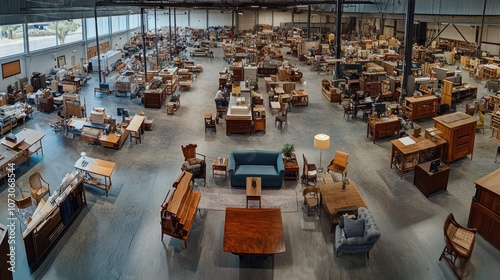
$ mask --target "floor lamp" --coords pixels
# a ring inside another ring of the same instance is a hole
[[[327,149],[330,147],[330,138],[328,135],[324,134],[316,134],[314,138],[314,147],[320,150],[320,164],[318,170],[319,172],[320,170],[322,174],[322,150]]]

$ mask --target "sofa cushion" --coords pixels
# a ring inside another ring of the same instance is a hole
[[[274,177],[279,176],[275,166],[273,165],[241,165],[235,170],[235,175],[240,176],[248,177],[249,176],[255,176],[264,178],[269,177]]]
[[[352,220],[354,219],[345,218],[344,221],[344,231],[347,238],[356,237],[363,237],[364,233],[364,219],[360,219]]]

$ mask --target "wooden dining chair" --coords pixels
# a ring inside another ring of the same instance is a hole
[[[303,160],[304,164],[303,166],[302,183],[307,185],[310,182],[308,181],[312,181],[314,183],[316,183],[317,171],[315,164],[308,164],[307,160],[304,154],[303,155]]]
[[[50,197],[50,187],[49,183],[45,181],[42,177],[39,172],[36,172],[29,177],[30,188],[31,190],[31,195],[35,200],[37,204],[38,204],[42,197],[43,198],[47,193]]]

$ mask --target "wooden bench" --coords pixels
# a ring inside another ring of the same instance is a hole
[[[193,174],[186,171],[183,171],[175,181],[173,184],[174,190],[168,192],[162,204],[160,213],[161,217],[162,239],[163,241],[163,235],[166,234],[175,238],[183,240],[187,249],[187,240],[193,224],[196,213],[201,196],[201,192],[194,192],[191,184],[190,184]]]

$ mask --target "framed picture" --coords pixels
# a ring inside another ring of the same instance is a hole
[[[2,64],[2,73],[3,79],[6,79],[7,78],[21,73],[21,69],[20,60],[16,60],[14,61]]]
[[[66,60],[65,55],[61,55],[63,56],[59,56],[57,59],[57,65],[59,68],[66,65]]]

